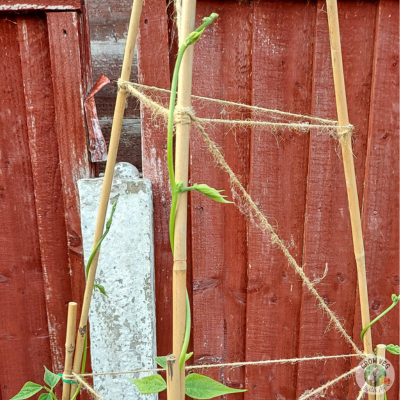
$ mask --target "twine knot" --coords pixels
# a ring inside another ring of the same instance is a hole
[[[338,127],[337,133],[336,133],[339,138],[346,136],[349,134],[353,134],[352,133],[354,130],[354,126],[351,124],[347,125],[349,126],[343,127]]]
[[[174,116],[174,120],[175,124],[179,123],[185,125],[189,125],[195,118],[195,116],[194,111],[192,107],[178,107],[178,105],[175,109]]]

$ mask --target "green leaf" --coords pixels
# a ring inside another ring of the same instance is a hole
[[[129,378],[128,379],[136,385],[139,390],[142,394],[149,394],[161,392],[167,388],[166,382],[164,380],[160,375],[156,374],[155,374],[138,380]]]
[[[194,190],[195,190],[205,195],[215,201],[223,203],[233,203],[226,200],[225,199],[226,196],[221,195],[220,192],[223,192],[223,190],[217,190],[205,184],[194,184],[193,186]]]
[[[94,283],[94,288],[99,290],[103,295],[107,296],[104,286],[101,285],[97,283]]]
[[[166,369],[166,364],[167,366],[166,359],[169,356],[161,356],[159,357],[154,357],[154,359],[158,365],[162,366],[161,367]],[[185,362],[186,361],[192,357],[193,353],[193,352],[186,354],[185,358]]]
[[[43,393],[40,395],[38,400],[52,400],[52,395],[49,393]]]
[[[45,368],[44,381],[44,382],[52,388],[56,386],[59,381],[60,381],[61,377],[55,374],[50,371],[45,367],[43,368]]]
[[[161,356],[159,357],[154,357],[154,359],[158,365],[162,367],[162,368],[166,368],[166,360],[167,356]]]
[[[246,390],[237,389],[233,389],[226,386],[212,379],[202,375],[194,373],[186,376],[185,381],[185,391],[186,395],[195,399],[211,399],[211,398],[227,394],[245,392]]]
[[[20,391],[20,392],[11,399],[9,400],[20,400],[27,399],[31,397],[43,389],[43,386],[37,384],[32,382],[27,382]]]
[[[396,355],[400,355],[400,346],[398,345],[396,345],[390,344],[386,346],[386,350],[390,353]]]

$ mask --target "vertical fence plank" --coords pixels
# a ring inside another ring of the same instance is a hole
[[[352,332],[357,283],[357,274],[353,251],[350,220],[344,175],[339,146],[335,139],[326,135],[311,135],[305,230],[305,243],[304,266],[306,274],[312,279],[322,277],[327,263],[327,276],[315,287],[325,301],[338,316],[348,333]],[[359,199],[362,200],[367,139],[374,33],[376,5],[374,1],[365,1],[361,7],[355,2],[339,3],[339,15],[345,79],[350,121],[356,127],[353,137],[353,144]],[[301,314],[299,356],[347,354],[351,352],[351,348],[333,328],[327,329],[328,320],[316,308],[315,299],[304,289],[302,297],[302,310]],[[329,37],[326,14],[324,11],[325,1],[320,0],[317,5],[317,21],[315,41],[315,52],[313,102],[312,114],[336,119],[332,71],[329,49]],[[351,359],[328,362],[323,369],[318,369],[311,363],[304,363],[299,366],[298,376],[297,395],[301,395],[305,390],[318,387],[350,369]],[[328,399],[346,398],[348,391],[348,381],[342,381],[326,394]]]
[[[399,48],[393,44],[399,41],[399,2],[391,0],[381,0],[378,5],[375,32],[375,49],[373,65],[371,103],[369,121],[369,137],[366,163],[365,186],[363,208],[363,223],[371,321],[391,304],[391,293],[399,294],[399,127]],[[388,344],[392,343],[399,344],[399,313],[397,308],[373,325],[372,334],[374,347],[380,343]],[[355,310],[354,337],[357,343],[361,345],[360,335],[361,327],[359,301]],[[399,364],[398,357],[386,352],[386,358],[390,360],[395,368],[397,380],[399,376]],[[395,383],[388,392],[388,398],[397,398],[399,394],[399,385]],[[354,381],[350,393],[353,399],[359,388]]]
[[[83,90],[81,74],[81,64],[79,37],[79,20],[76,12],[64,12],[62,13],[47,13],[52,75],[56,118],[56,127],[59,152],[61,176],[63,188],[65,216],[67,235],[69,264],[71,269],[72,293],[73,300],[78,303],[78,310],[81,308],[85,282],[84,276],[82,238],[80,225],[79,202],[77,183],[78,179],[90,177],[83,104]]]
[[[222,204],[214,202],[199,193],[191,192],[192,235],[194,351],[195,363],[212,363],[241,361],[245,359],[246,291],[247,240],[246,219],[233,204]],[[196,26],[201,25],[201,19],[215,11],[220,16],[204,33],[200,41],[196,43],[194,53],[193,93],[202,96],[250,104],[251,98],[250,86],[251,76],[252,5],[246,3],[217,3],[210,1],[198,2],[196,17]],[[247,187],[248,177],[248,158],[250,130],[221,126],[207,126],[206,130],[223,150],[227,161],[235,173],[239,175],[243,184]],[[191,172],[190,183],[204,183],[219,190],[225,190],[225,194],[232,199],[227,175],[218,169],[204,142],[194,128],[191,134]],[[231,387],[244,389],[244,368],[232,369],[226,368],[207,372],[207,375]],[[200,116],[220,118],[223,109],[217,105],[194,101],[195,112]],[[241,111],[227,107],[225,117],[233,119],[242,118]],[[243,399],[243,393],[228,396],[233,399]]]
[[[65,328],[67,313],[66,305],[71,299],[71,288],[70,284],[63,200],[57,141],[54,122],[55,118],[47,26],[44,13],[42,18],[34,17],[17,17],[18,35],[20,44],[22,73],[24,82],[25,104],[27,116],[27,127],[29,142],[39,239],[45,291],[53,371],[62,371],[64,359]]]
[[[169,179],[167,167],[167,154],[166,150],[167,134],[166,125],[162,122],[158,123],[152,117],[149,109],[141,108],[142,128],[142,149],[143,171],[144,177],[151,180],[153,191],[154,215],[154,240],[155,262],[157,348],[158,355],[167,355],[172,353],[172,256],[169,238],[169,230],[168,226],[171,201]],[[138,59],[139,83],[169,89],[170,85],[167,14],[165,3],[154,0],[146,0],[142,12],[137,45],[138,49]],[[166,393],[160,393],[160,399],[166,399]]]
[[[0,378],[1,385],[0,391],[2,399],[10,399],[19,391],[25,382],[30,380],[41,382],[43,375],[43,364],[51,368],[51,359],[49,349],[49,334],[45,309],[46,309],[36,213],[26,120],[23,77],[21,71],[20,50],[18,42],[18,27],[14,18],[9,15],[0,17],[0,105],[0,223],[2,230],[0,237]]]
[[[78,316],[82,306],[85,283],[82,236],[80,222],[80,211],[77,184],[78,179],[91,177],[91,170],[89,162],[83,103],[84,93],[84,84],[82,74],[80,47],[80,23],[78,14],[74,12],[63,12],[61,13],[46,13],[48,25],[50,52],[56,121],[56,128],[59,152],[60,167],[64,201],[64,208],[67,237],[69,267],[70,265],[72,299],[78,304]],[[87,373],[91,371],[90,362],[90,344],[89,342],[86,369]],[[84,391],[80,396],[88,399],[88,394]]]
[[[314,29],[315,3],[294,2],[288,7],[282,2],[267,1],[255,4],[253,36],[253,61],[252,104],[264,107],[306,114],[310,114],[311,102],[313,47],[312,37]],[[261,231],[251,222],[249,228],[249,251],[246,359],[250,361],[296,357],[299,321],[301,283],[279,249],[270,243],[268,234]],[[273,216],[268,220],[276,229],[278,234],[289,247],[290,252],[300,265],[302,260],[304,215],[306,199],[306,185],[309,135],[287,131],[275,133],[257,128],[252,132],[250,194],[266,216]],[[296,377],[296,365],[273,365],[265,367],[247,367],[246,378],[248,383],[247,399],[291,399],[295,397]]]

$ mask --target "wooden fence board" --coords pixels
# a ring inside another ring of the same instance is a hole
[[[349,334],[352,332],[356,296],[357,274],[352,241],[350,220],[344,175],[339,145],[335,139],[325,135],[311,135],[306,214],[304,268],[306,273],[311,279],[322,277],[327,263],[327,276],[315,288],[337,314]],[[362,8],[355,2],[348,2],[345,7],[339,4],[339,15],[346,86],[350,120],[355,126],[353,149],[355,156],[355,164],[360,202],[363,194],[363,182],[367,137],[374,36],[374,31],[369,28],[375,23],[375,1],[364,2]],[[328,321],[316,307],[315,299],[304,288],[302,298],[302,305],[299,356],[347,354],[351,353],[351,348],[333,328],[326,332]],[[313,115],[336,119],[336,112],[326,12],[321,12],[326,6],[324,1],[317,1],[317,25],[315,41],[315,55],[313,101]],[[327,363],[322,370],[311,363],[303,363],[299,366],[297,392],[298,396],[308,389],[317,387],[350,369],[351,360],[345,359]],[[342,381],[326,394],[328,399],[345,398],[348,391],[348,381]]]
[[[44,13],[41,18],[37,16],[31,17],[17,17],[18,34],[20,45],[21,63],[24,85],[25,105],[27,116],[27,125],[32,171],[42,268],[43,272],[52,361],[52,366],[48,365],[54,371],[62,371],[64,367],[65,335],[65,325],[67,317],[67,310],[66,306],[71,299],[71,290],[65,229],[63,197],[58,152],[58,148],[54,123],[55,117],[47,26]]]
[[[167,162],[166,142],[167,138],[166,127],[164,123],[157,125],[151,116],[151,111],[141,107],[142,125],[142,148],[143,170],[144,177],[151,180],[153,189],[154,213],[154,241],[155,263],[157,350],[158,355],[167,355],[172,353],[172,257],[168,228],[171,199]],[[139,29],[139,34],[137,42],[138,52],[138,60],[139,82],[143,84],[169,89],[170,85],[167,17],[165,3],[155,0],[146,0],[143,9]],[[159,399],[166,399],[166,392],[159,394]]]
[[[363,227],[365,243],[366,262],[371,320],[385,310],[391,303],[391,293],[399,294],[399,127],[399,47],[392,44],[398,43],[399,31],[399,2],[391,0],[383,0],[378,4],[375,35],[375,50],[373,66],[371,101],[369,124],[369,136],[366,166],[363,208]],[[373,345],[399,343],[399,312],[394,310],[372,326]],[[361,323],[359,301],[355,309],[354,340],[361,346],[360,333],[362,328]],[[386,352],[386,357],[392,362],[396,372],[396,380],[399,380],[399,357]],[[388,398],[399,398],[399,386],[396,382],[388,392]],[[359,388],[354,381],[349,395],[354,398]]]
[[[313,57],[313,37],[316,7],[314,3],[307,4],[296,2],[287,7],[284,2],[267,1],[255,4],[254,21],[252,103],[264,107],[310,115]],[[246,359],[250,361],[296,357],[298,344],[301,283],[277,246],[271,245],[268,233],[262,231],[253,223],[249,223],[248,247],[249,251]],[[308,160],[309,135],[286,131],[274,133],[267,129],[254,129],[252,134],[250,194],[266,216],[273,216],[268,220],[289,247],[290,252],[300,265],[302,261],[303,243],[304,212],[306,205],[306,187]],[[265,367],[250,367],[246,369],[247,392],[245,397],[249,399],[293,399],[295,395],[297,365],[272,365]]]
[[[48,25],[53,88],[56,119],[55,124],[57,135],[61,176],[63,192],[65,223],[66,227],[72,298],[78,303],[78,316],[82,306],[85,283],[84,265],[78,189],[77,184],[78,179],[88,178],[92,175],[93,171],[89,161],[83,101],[86,86],[90,79],[85,68],[81,66],[82,55],[81,36],[80,31],[85,28],[81,26],[79,15],[75,12],[67,12],[61,13],[46,13]],[[90,361],[90,326],[89,324],[88,359]],[[79,396],[85,399],[89,398],[88,392],[84,392]],[[86,362],[86,373],[91,371],[90,362]]]
[[[72,296],[78,304],[78,310],[82,306],[82,302],[85,284],[83,254],[79,209],[79,200],[77,186],[77,179],[90,177],[87,143],[84,114],[82,106],[83,92],[82,80],[76,79],[81,76],[79,33],[79,21],[77,13],[73,12],[66,13],[47,13],[53,86],[56,117],[56,127],[59,150],[61,176],[63,187],[65,217],[68,245],[68,253],[72,283]]]
[[[198,193],[191,192],[193,287],[193,319],[195,330],[193,337],[195,364],[241,361],[245,359],[246,290],[247,248],[246,244],[247,228],[246,220],[233,204],[219,204]],[[202,96],[231,101],[239,101],[249,104],[251,100],[250,84],[251,74],[252,6],[246,3],[240,4],[232,2],[216,4],[210,0],[198,3],[196,15],[196,26],[200,25],[202,18],[216,11],[219,15],[218,21],[205,31],[195,48],[194,55],[193,93]],[[241,176],[242,183],[247,186],[249,169],[248,164],[250,133],[249,129],[233,129],[229,125],[216,127],[207,126],[206,130],[224,151],[228,162],[234,171]],[[217,168],[197,130],[192,130],[191,151],[191,170],[190,183],[205,183],[219,190],[223,189],[230,201],[232,198],[227,175]],[[208,371],[207,375],[233,388],[244,388],[244,368],[233,369],[225,369]],[[194,106],[198,116],[220,118],[221,107],[195,101]],[[241,112],[227,108],[230,119],[242,118]],[[229,395],[233,399],[243,399],[243,394]]]
[[[2,230],[0,237],[0,322],[0,398],[9,399],[17,393],[26,381],[43,376],[43,365],[51,366],[50,348],[41,262],[33,182],[29,150],[29,140],[26,123],[25,102],[20,60],[20,50],[18,40],[18,26],[14,18],[8,15],[2,15],[0,21],[0,79],[2,83],[0,91],[0,147],[1,151],[0,166],[0,215]]]

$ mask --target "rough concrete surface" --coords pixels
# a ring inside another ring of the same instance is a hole
[[[107,297],[96,291],[93,295],[89,317],[91,345],[91,364],[94,372],[124,371],[142,368],[154,368],[153,358],[156,354],[155,323],[154,260],[153,233],[153,209],[151,185],[149,180],[139,178],[138,170],[129,163],[119,163],[116,167],[107,215],[108,219],[113,201],[118,200],[110,231],[102,244],[96,278],[96,282],[105,287]],[[103,178],[78,180],[81,207],[82,227],[85,260],[86,264],[92,251],[94,233]],[[94,376],[94,388],[107,400],[157,399],[157,395],[141,395],[133,384],[126,377],[140,378],[149,374],[143,374],[139,376],[128,375],[115,377],[107,376]]]

